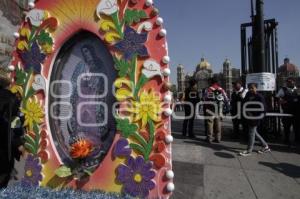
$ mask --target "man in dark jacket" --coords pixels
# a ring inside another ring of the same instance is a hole
[[[10,79],[8,78],[8,74],[6,70],[0,67],[0,160],[1,164],[0,165],[0,188],[6,187],[9,181],[12,169],[14,168],[14,158],[19,159],[21,154],[21,150],[23,150],[21,136],[15,136],[11,127],[11,124],[14,118],[18,115],[19,107],[19,102],[16,96],[9,91],[8,88],[10,84]]]
[[[200,99],[199,94],[197,88],[197,82],[193,79],[188,83],[190,84],[188,88],[185,90],[184,99],[185,102],[190,103],[184,105],[186,119],[184,120],[182,134],[185,137],[188,131],[188,135],[190,138],[194,138],[195,136],[193,131],[196,109],[195,109],[198,102],[200,102]]]
[[[297,132],[297,122],[298,124],[297,118],[299,117],[296,117],[297,113],[298,95],[297,88],[295,85],[295,80],[292,78],[288,78],[286,82],[286,87],[282,87],[278,92],[276,96],[279,100],[283,113],[290,114],[294,116],[295,117],[288,117],[282,118],[283,128],[284,126],[285,138],[285,142],[286,144],[290,144],[290,139],[291,127],[293,126],[295,134],[295,141],[300,142],[300,132]]]

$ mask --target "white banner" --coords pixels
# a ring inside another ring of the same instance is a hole
[[[246,85],[248,85],[250,83],[256,83],[258,87],[258,91],[275,91],[276,89],[276,81],[275,74],[271,73],[266,73],[267,72],[263,73],[256,73],[248,74],[246,78]]]

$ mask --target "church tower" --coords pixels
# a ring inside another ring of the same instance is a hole
[[[228,96],[230,96],[230,93],[231,95],[233,89],[232,88],[232,70],[231,63],[227,57],[223,64],[223,77],[224,77],[223,79],[224,83],[223,81],[224,88]]]
[[[177,80],[178,88],[178,92],[184,92],[185,88],[185,79],[184,66],[181,64],[179,64],[177,68]]]

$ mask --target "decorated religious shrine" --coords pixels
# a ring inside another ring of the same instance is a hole
[[[170,129],[171,103],[172,99],[170,91],[169,74],[170,76],[168,49],[166,41],[166,31],[163,27],[163,20],[150,0],[29,0],[29,8],[24,14],[23,21],[18,31],[14,33],[16,40],[10,69],[13,83],[11,88],[22,100],[20,109],[25,118],[25,146],[29,154],[26,160],[22,184],[28,186],[40,186],[58,189],[67,187],[83,190],[101,190],[107,192],[116,192],[134,197],[147,198],[169,198],[174,188],[170,145],[173,140]]]

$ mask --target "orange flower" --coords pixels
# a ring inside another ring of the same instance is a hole
[[[70,154],[72,158],[76,159],[77,158],[81,158],[79,159],[86,158],[88,156],[89,156],[93,149],[92,144],[92,143],[87,140],[83,139],[80,139],[71,145],[71,147]]]

